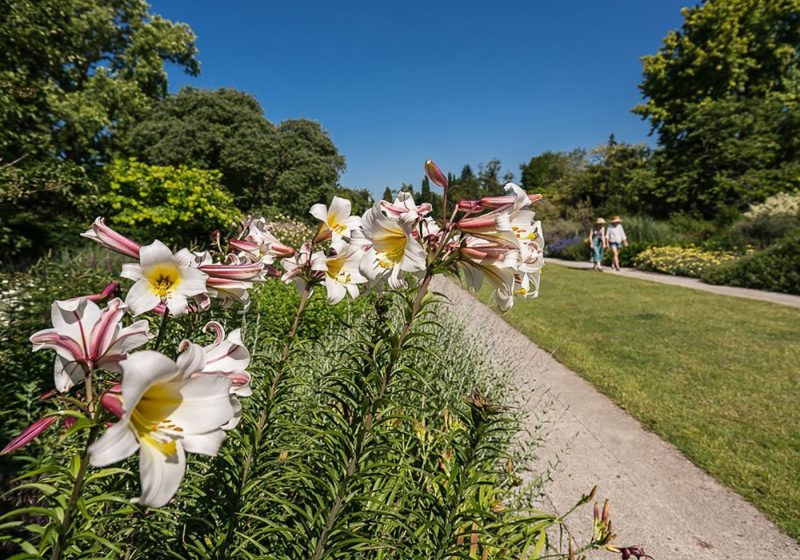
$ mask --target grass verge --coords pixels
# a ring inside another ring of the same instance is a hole
[[[716,295],[684,288],[551,265],[543,270],[541,298],[518,302],[504,318],[540,346],[552,352],[558,360],[587,379],[645,425],[682,450],[688,458],[753,503],[796,539],[800,539],[800,314],[800,310],[773,304]],[[478,297],[487,304],[492,300],[491,290],[485,286]]]

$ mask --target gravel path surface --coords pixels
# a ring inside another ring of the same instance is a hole
[[[467,330],[485,333],[481,340],[487,352],[511,364],[520,391],[535,391],[552,399],[554,408],[547,417],[557,418],[540,450],[540,463],[536,467],[541,472],[549,464],[556,464],[553,479],[545,488],[549,509],[564,512],[595,485],[599,485],[598,500],[609,498],[617,545],[640,545],[657,560],[800,560],[800,546],[740,496],[722,485],[683,457],[679,450],[645,429],[634,419],[576,374],[565,367],[505,322],[501,317],[449,280],[437,276],[433,288],[446,295],[453,304],[453,313],[460,318]],[[584,508],[571,517],[570,528],[579,535],[585,535],[591,527],[591,508]],[[610,553],[604,552],[591,558],[615,558]]]
[[[613,270],[609,267],[603,267],[604,272],[643,280],[678,286],[729,296],[769,302],[777,304],[800,308],[800,296],[752,289],[706,284],[697,279],[679,276],[641,271],[630,268],[624,268],[618,272]],[[592,264],[588,262],[563,260],[559,259],[547,258],[547,263],[579,269],[592,269]]]

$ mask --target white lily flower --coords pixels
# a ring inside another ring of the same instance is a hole
[[[399,191],[393,203],[381,200],[379,203],[385,214],[390,216],[399,217],[409,212],[414,212],[420,216],[426,216],[431,212],[432,208],[431,203],[424,203],[420,205],[416,204],[411,193],[404,191]]]
[[[488,243],[484,240],[471,237],[467,239],[467,246],[460,249],[462,257],[459,261],[460,269],[464,271],[464,275],[467,286],[472,290],[479,291],[485,276],[495,289],[495,299],[501,311],[506,311],[512,307],[514,302],[514,290],[520,255],[519,251],[499,244]]]
[[[425,271],[427,260],[427,254],[424,248],[413,235],[415,224],[420,217],[412,209],[398,217],[387,216],[380,210],[382,205],[378,204],[366,212],[362,218],[362,230],[366,239],[371,243],[372,247],[366,253],[360,267],[361,273],[371,281],[387,278],[391,287],[395,289],[405,288],[406,284],[401,272],[418,273]]]
[[[162,242],[156,240],[151,244],[140,248],[140,264],[123,264],[121,276],[135,281],[125,300],[134,315],[149,311],[163,303],[174,316],[185,314],[187,310],[189,297],[207,293],[206,281],[209,276],[195,267],[194,256],[185,248],[174,255]]]
[[[247,227],[248,234],[244,240],[234,239],[229,240],[230,246],[240,251],[239,256],[249,261],[259,261],[267,268],[275,263],[276,258],[292,257],[296,250],[281,243],[272,232],[272,226],[262,217],[251,219]]]
[[[325,255],[322,251],[318,251],[311,253],[312,244],[307,242],[302,245],[300,250],[293,256],[288,258],[284,258],[281,263],[286,272],[282,275],[281,280],[288,284],[291,280],[295,282],[298,292],[302,292],[305,288],[310,276],[315,274],[324,272],[327,268]]]
[[[99,368],[121,373],[120,362],[127,358],[128,352],[144,344],[152,337],[147,320],[141,320],[123,328],[121,323],[126,307],[119,298],[113,298],[102,312],[96,303],[85,297],[54,302],[51,309],[51,318],[54,328],[40,331],[30,336],[34,351],[46,348],[55,350],[57,354],[54,369],[55,388],[60,392],[66,392],[76,383],[82,381],[87,372]]]
[[[326,258],[325,284],[327,293],[327,303],[332,304],[339,303],[348,293],[354,300],[359,294],[358,284],[369,282],[359,271],[359,265],[364,253],[363,249],[346,243],[342,239],[333,242],[332,248],[336,254]]]
[[[89,447],[90,463],[99,468],[120,461],[139,451],[140,465],[141,495],[136,501],[149,507],[161,507],[168,503],[180,486],[186,469],[185,451],[215,456],[225,436],[223,428],[233,418],[235,411],[230,392],[231,383],[227,378],[217,375],[191,375],[202,370],[207,366],[204,350],[197,345],[189,343],[187,348],[175,362],[158,352],[146,351],[135,353],[123,362],[122,399],[123,416]]]
[[[538,297],[541,271],[545,263],[544,258],[544,240],[541,227],[541,222],[535,221],[528,232],[522,232],[522,239],[527,240],[527,244],[530,249],[525,259],[520,262],[518,269],[519,273],[516,280],[515,293],[519,294],[526,298],[533,298]]]
[[[245,311],[248,309],[250,301],[249,291],[255,283],[264,282],[264,265],[260,262],[238,262],[237,257],[233,256],[234,262],[226,264],[214,263],[209,251],[193,253],[195,266],[201,271],[209,276],[206,281],[208,296],[220,298],[224,308],[230,307],[234,300],[242,303]]]
[[[313,205],[310,210],[310,214],[322,222],[320,226],[316,237],[316,241],[322,241],[330,235],[335,242],[343,237],[349,237],[351,231],[358,228],[361,222],[359,216],[351,216],[351,202],[346,199],[334,196],[331,203],[330,207],[320,203]]]
[[[216,333],[215,342],[202,348],[205,354],[205,366],[200,373],[224,376],[231,381],[231,394],[246,397],[251,396],[252,390],[250,386],[251,376],[246,370],[250,363],[250,356],[249,352],[242,342],[240,329],[232,330],[226,338],[224,329],[221,324],[215,321],[210,321],[204,326],[204,331],[212,330]]]

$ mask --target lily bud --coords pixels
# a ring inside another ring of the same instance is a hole
[[[435,184],[441,188],[446,189],[450,186],[447,178],[437,165],[431,160],[427,160],[425,163],[425,172],[429,179]]]
[[[97,217],[90,229],[80,235],[88,238],[111,250],[135,259],[139,259],[140,245],[106,226],[102,217]]]
[[[458,201],[457,205],[459,210],[464,211],[473,211],[481,209],[480,201],[463,199]]]
[[[21,433],[10,441],[0,452],[0,455],[4,455],[9,454],[24,446],[37,437],[53,424],[56,420],[56,416],[48,416],[38,420],[29,426]]]
[[[101,396],[100,401],[101,405],[118,418],[122,418],[124,412],[122,402],[122,396],[120,393],[106,392]]]
[[[120,283],[116,281],[112,281],[99,293],[86,296],[87,299],[96,303],[100,302],[110,297],[119,295],[120,289]]]
[[[517,197],[513,195],[504,195],[502,196],[491,196],[483,197],[476,202],[477,206],[482,209],[489,209],[489,210],[501,208],[508,206],[513,205]],[[527,196],[531,203],[537,202],[544,197],[540,194],[528,194]]]

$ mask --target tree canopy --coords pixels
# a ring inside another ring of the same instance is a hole
[[[167,76],[163,62],[175,63],[193,76],[199,72],[194,35],[187,25],[171,22],[149,12],[149,5],[143,0],[1,0],[0,5],[0,111],[0,158],[7,163],[23,156],[31,160],[52,157],[85,163],[104,158],[117,130],[127,128],[167,94]]]
[[[232,89],[206,90],[185,88],[176,95],[168,98],[129,132],[124,148],[126,155],[137,155],[148,163],[158,165],[188,165],[221,171],[223,184],[234,196],[238,205],[244,209],[266,206],[275,206],[295,215],[303,215],[311,204],[323,201],[338,184],[339,174],[344,168],[344,160],[328,135],[318,123],[304,119],[288,120],[276,126],[267,119],[258,101],[248,94]]]
[[[167,95],[167,74],[163,63],[172,62],[193,76],[199,72],[194,35],[186,24],[174,23],[150,13],[145,0],[0,0],[0,197],[0,262],[22,254],[29,256],[63,243],[64,231],[73,231],[89,210],[94,184],[102,178],[102,165],[110,160],[118,137]]]
[[[634,108],[634,112],[649,120],[662,148],[656,160],[660,180],[656,193],[663,201],[666,209],[686,209],[712,216],[731,206],[741,208],[777,192],[798,188],[800,109],[800,0],[708,0],[700,5],[683,9],[684,23],[681,29],[668,33],[658,54],[643,57],[644,78],[639,87],[647,101]]]

